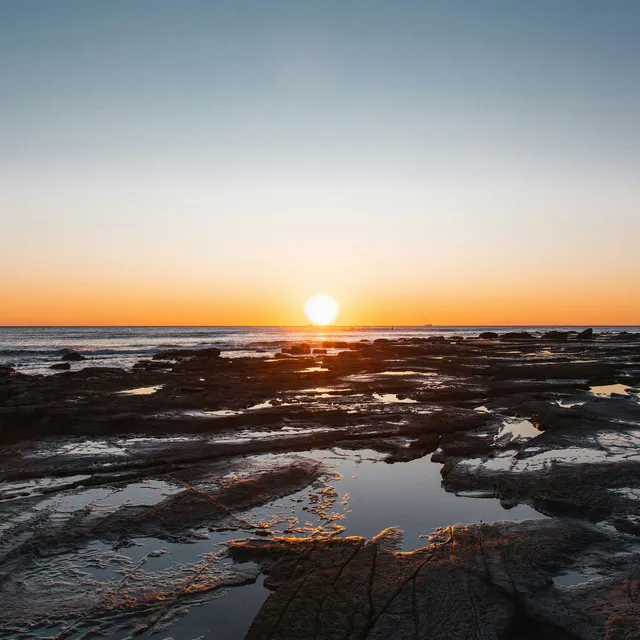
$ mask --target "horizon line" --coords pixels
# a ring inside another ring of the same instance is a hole
[[[602,324],[592,323],[582,324],[564,323],[542,324],[480,324],[441,324],[433,325],[415,324],[347,325],[301,325],[233,324],[227,325],[221,324],[217,325],[211,324],[148,324],[74,324],[70,325],[64,324],[34,324],[12,325],[0,324],[0,329],[5,328],[273,328],[325,330],[332,329],[351,329],[410,328],[414,329],[419,328],[429,329],[454,327],[459,328],[469,327],[491,328],[510,327],[516,328],[557,327],[601,327],[605,328],[634,327],[640,328],[640,324]]]

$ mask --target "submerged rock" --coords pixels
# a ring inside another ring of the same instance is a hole
[[[565,331],[552,330],[552,331],[547,332],[542,335],[542,339],[548,340],[559,341],[568,341],[571,332]]]
[[[306,343],[302,343],[298,344],[295,344],[287,347],[283,347],[282,350],[283,353],[287,353],[293,355],[307,355],[311,353],[311,347]]]
[[[504,341],[526,341],[535,340],[534,336],[528,332],[524,331],[519,332],[508,332],[501,335],[500,339]]]
[[[221,353],[220,349],[213,347],[198,349],[176,349],[161,351],[153,356],[153,360],[176,360],[186,358],[215,358],[219,357]]]
[[[81,361],[87,359],[82,354],[78,352],[73,350],[68,351],[64,352],[60,359],[63,361]]]
[[[72,365],[68,362],[64,362],[62,363],[57,363],[50,366],[49,368],[53,370],[70,370]]]

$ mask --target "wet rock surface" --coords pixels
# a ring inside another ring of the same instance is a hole
[[[255,611],[229,637],[270,638],[478,638],[638,638],[638,544],[640,533],[640,340],[636,334],[604,334],[550,331],[539,338],[527,332],[485,333],[476,338],[450,337],[303,342],[259,347],[259,357],[226,359],[217,348],[164,350],[126,370],[90,365],[45,376],[23,374],[9,366],[0,366],[0,595],[7,606],[0,616],[0,631],[8,637],[81,637],[92,628],[100,638],[181,628],[197,638],[196,627],[172,627],[242,590],[258,588]],[[560,585],[556,578],[580,571],[594,574],[580,584]],[[382,529],[395,526],[406,531],[402,552],[394,528],[375,538]],[[272,595],[268,595],[255,581],[262,572]],[[435,535],[426,547],[416,536]],[[484,519],[503,523],[470,524]]]
[[[605,535],[594,529],[569,521],[552,521],[543,523],[458,525],[437,531],[428,546],[409,553],[395,552],[387,537],[395,532],[385,531],[371,541],[355,538],[317,541],[301,539],[272,542],[258,540],[231,543],[231,555],[239,561],[256,561],[267,575],[265,584],[274,591],[252,624],[247,639],[276,638],[428,638],[432,639],[517,638],[529,637],[554,639],[620,637],[633,637],[638,630],[628,625],[640,615],[640,576],[629,569],[640,557],[626,537]],[[591,564],[605,567],[607,577],[586,582],[578,588],[564,587],[553,579],[577,564],[574,558],[587,556]]]

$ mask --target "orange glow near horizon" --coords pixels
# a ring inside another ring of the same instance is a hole
[[[179,286],[170,283],[160,286],[141,282],[122,285],[106,282],[102,286],[79,282],[64,285],[50,282],[37,283],[32,281],[0,284],[0,325],[8,326],[157,325],[190,325],[305,326],[309,321],[303,310],[304,301],[309,298],[309,292],[301,285],[262,287],[256,285],[240,293],[231,287]],[[561,284],[553,287],[532,284],[523,292],[518,286],[501,283],[472,289],[438,287],[413,291],[408,283],[389,292],[375,287],[337,285],[330,288],[342,303],[338,322],[341,326],[508,325],[640,325],[640,299],[628,295],[623,282],[599,288],[598,295],[594,296],[590,285],[583,288]]]

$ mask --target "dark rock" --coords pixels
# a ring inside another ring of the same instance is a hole
[[[594,335],[593,329],[592,328],[588,328],[583,331],[579,333],[578,334],[576,338],[579,340],[589,340],[593,339]]]
[[[327,349],[321,348],[315,348],[317,349],[313,349],[312,353],[316,355],[326,355],[327,353]]]
[[[346,349],[350,346],[346,341],[322,341],[322,348]]]
[[[290,355],[289,355],[285,353],[279,352],[274,355],[275,360],[276,359],[285,359],[290,358]]]
[[[566,342],[569,338],[570,332],[553,330],[542,335],[542,339],[549,340]]]
[[[49,368],[53,370],[70,370],[72,365],[68,362],[63,362],[61,363],[57,363],[50,366]]]
[[[492,451],[493,438],[489,436],[483,437],[465,433],[448,433],[441,436],[439,442],[439,447],[445,455],[452,456],[457,456],[474,457],[488,454]]]
[[[135,371],[149,371],[166,370],[172,366],[170,362],[166,361],[141,360],[135,363],[132,368]]]
[[[293,355],[307,355],[311,353],[311,349],[308,343],[301,343],[300,344],[296,344],[283,348],[281,352],[286,353]]]
[[[166,350],[158,353],[153,356],[153,360],[177,360],[185,358],[218,358],[221,352],[219,348],[211,347],[210,348],[196,349],[180,349]]]
[[[61,357],[61,361],[81,361],[87,359],[83,355],[76,351],[70,350],[64,353]]]
[[[485,332],[483,332],[479,334],[479,338],[482,339],[497,339],[499,338],[499,334],[495,332],[489,331]]]
[[[519,332],[508,332],[501,335],[500,339],[504,341],[526,341],[535,340],[535,337],[528,332],[524,331]]]
[[[94,378],[98,379],[103,378],[120,378],[127,379],[130,375],[128,372],[121,368],[115,367],[87,367],[73,373],[73,376],[77,378]]]
[[[0,377],[10,376],[16,373],[15,369],[11,366],[7,365],[0,365]]]

